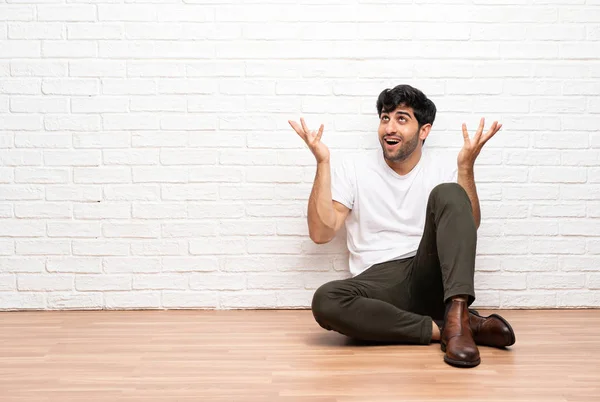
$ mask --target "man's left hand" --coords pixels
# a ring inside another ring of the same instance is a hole
[[[475,161],[485,143],[501,129],[502,125],[495,121],[487,132],[483,134],[485,119],[482,118],[479,126],[473,138],[469,138],[465,122],[462,124],[462,128],[464,140],[464,144],[463,147],[459,153],[457,162],[459,168],[473,169]]]

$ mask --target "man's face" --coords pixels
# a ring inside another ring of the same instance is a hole
[[[411,107],[398,106],[395,110],[388,113],[382,112],[378,130],[378,134],[385,158],[392,162],[402,162],[411,155],[422,141],[419,137],[419,126]]]

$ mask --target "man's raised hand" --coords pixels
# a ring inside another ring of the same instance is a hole
[[[485,119],[481,118],[479,126],[473,138],[470,138],[465,124],[463,123],[462,127],[464,142],[463,147],[459,153],[458,158],[458,163],[459,167],[472,168],[474,165],[475,160],[479,154],[484,144],[496,134],[503,125],[495,121],[487,132],[483,134]]]
[[[300,118],[301,125],[293,121],[288,120],[290,125],[305,142],[315,157],[318,163],[329,162],[330,158],[330,153],[328,147],[320,141],[324,130],[324,126],[322,123],[318,131],[314,131],[309,130],[303,118]]]

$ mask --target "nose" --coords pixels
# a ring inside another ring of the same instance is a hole
[[[393,121],[389,121],[386,126],[385,129],[386,134],[390,135],[391,134],[395,134],[396,132],[396,127]]]

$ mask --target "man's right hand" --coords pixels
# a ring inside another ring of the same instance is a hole
[[[288,121],[292,127],[305,142],[315,157],[318,163],[328,163],[330,159],[330,153],[328,147],[320,141],[324,130],[324,126],[322,123],[318,131],[312,131],[308,129],[303,118],[300,118],[301,126],[294,121]]]

